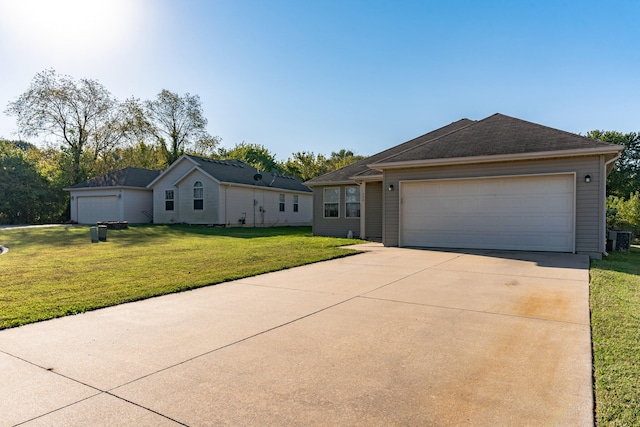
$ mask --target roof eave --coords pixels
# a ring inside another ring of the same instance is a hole
[[[384,162],[367,165],[371,169],[382,171],[389,169],[413,168],[417,167],[434,166],[462,165],[480,163],[489,163],[507,161],[534,160],[556,158],[586,156],[595,155],[614,154],[616,155],[625,148],[621,146],[607,146],[605,147],[538,152],[497,155],[477,156],[437,159],[415,160],[391,162]]]
[[[63,191],[85,191],[103,189],[108,189],[112,190],[121,189],[131,189],[149,191],[153,190],[145,186],[127,186],[119,185],[117,186],[106,186],[84,187],[76,187],[78,188],[71,187],[63,188]]]
[[[334,185],[332,186],[339,185],[347,185],[351,184],[351,186],[354,182],[354,181],[350,179],[348,180],[324,181],[314,182],[309,182],[309,181],[302,183],[308,187],[321,186]]]
[[[160,174],[152,181],[147,185],[147,188],[152,188],[160,179],[164,178],[165,175],[175,168],[178,163],[183,159],[186,158],[196,166],[200,166],[199,165],[196,161],[186,154],[184,154],[181,156],[173,163],[166,169],[160,172]]]
[[[378,174],[376,175],[359,176],[357,175],[350,178],[354,181],[361,182],[380,182],[384,179],[382,174]]]
[[[233,186],[245,188],[264,190],[279,192],[286,192],[304,194],[308,194],[312,191],[310,191],[299,189],[292,189],[274,186],[260,186],[253,184],[248,184],[235,182],[225,181],[221,181],[218,183],[222,186]]]
[[[220,183],[220,180],[203,169],[198,165],[197,165],[189,169],[188,169],[188,170],[174,181],[172,185],[176,186],[190,175],[195,171],[198,171],[209,178],[218,183]]]

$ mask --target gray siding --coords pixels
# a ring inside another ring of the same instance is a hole
[[[373,241],[382,241],[383,206],[382,205],[383,195],[382,182],[373,182],[371,183],[366,183],[365,188],[365,239]]]
[[[360,218],[345,218],[345,185],[328,186],[324,187],[320,186],[313,188],[313,223],[312,227],[314,235],[336,237],[346,237],[348,232],[351,231],[355,237],[360,236]],[[334,188],[339,186],[340,190],[339,213],[339,218],[324,218],[323,193],[323,188]]]
[[[518,161],[483,164],[389,170],[384,173],[383,189],[392,184],[396,190],[382,192],[384,201],[383,242],[386,246],[399,246],[399,181],[410,180],[520,175],[569,172],[576,172],[576,211],[575,226],[576,252],[590,254],[596,256],[604,251],[604,235],[602,227],[605,197],[599,184],[602,160],[600,156],[528,161]],[[587,174],[591,176],[591,183],[585,183],[583,177]]]

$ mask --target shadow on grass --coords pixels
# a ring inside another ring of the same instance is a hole
[[[283,227],[261,228],[228,228],[192,225],[135,225],[126,230],[108,230],[108,236],[123,242],[142,242],[161,239],[164,236],[182,237],[197,236],[226,237],[244,239],[265,238],[279,236],[312,236],[311,227]]]
[[[279,236],[312,236],[311,227],[292,226],[288,227],[253,228],[228,228],[193,225],[148,225],[131,225],[128,229],[120,230],[107,230],[107,241],[129,244],[153,242],[166,237],[210,236],[246,239],[265,238]],[[51,247],[65,247],[90,243],[90,225],[77,225],[68,227],[46,228],[14,229],[0,230],[0,242],[9,248],[27,245],[39,245]]]
[[[595,260],[591,262],[591,266],[603,270],[619,272],[634,275],[640,275],[640,247],[636,246],[632,246],[629,253],[619,252],[613,252],[602,260]]]

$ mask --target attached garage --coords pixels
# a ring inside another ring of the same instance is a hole
[[[606,248],[606,178],[615,166],[623,147],[499,114],[495,114],[479,121],[463,119],[397,145],[351,165],[310,180],[307,185],[314,187],[314,234],[341,236],[348,229],[350,217],[324,218],[323,213],[323,195],[326,188],[360,185],[362,194],[366,196],[361,220],[360,237],[368,237],[367,233],[381,223],[382,242],[385,246],[562,252],[586,254],[595,259],[601,258]],[[368,193],[368,189],[378,182],[382,184],[380,193]],[[380,194],[380,203],[370,204],[369,195],[375,200]]]
[[[400,229],[401,246],[545,251],[562,252],[574,252],[575,232],[575,173],[568,174],[479,178],[471,179],[453,179],[401,182]]]
[[[157,171],[137,168],[125,168],[64,189],[70,192],[70,220],[80,224],[93,224],[104,221],[126,221],[131,224],[151,222],[153,212],[153,191],[146,186],[161,173]]]
[[[81,224],[94,224],[101,221],[118,221],[120,217],[118,198],[115,194],[111,196],[94,196],[78,197],[77,201],[78,205],[78,218],[77,222]]]

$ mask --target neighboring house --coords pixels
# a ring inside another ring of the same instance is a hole
[[[127,221],[131,223],[147,223],[152,221],[153,200],[152,191],[146,187],[150,182],[159,176],[160,171],[135,168],[125,168],[64,189],[70,192],[70,214],[71,220],[80,224],[92,224],[103,221]]]
[[[314,192],[314,212],[313,231],[314,235],[345,236],[351,231],[355,236],[381,241],[385,246],[513,250],[582,253],[599,259],[605,250],[606,178],[623,147],[502,115],[496,114],[478,121],[463,119],[345,167],[305,182]]]
[[[153,190],[153,217],[156,224],[181,223],[232,226],[255,226],[312,225],[312,191],[299,180],[274,172],[262,172],[238,160],[218,160],[189,155],[183,155],[167,169],[149,184],[148,188]]]

